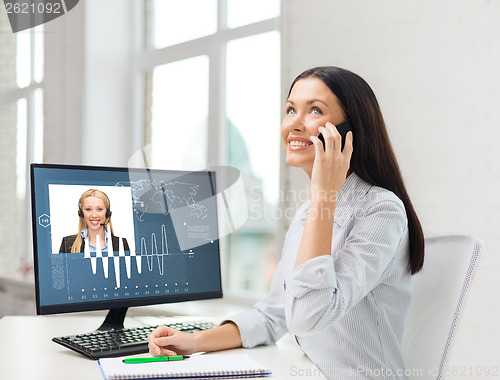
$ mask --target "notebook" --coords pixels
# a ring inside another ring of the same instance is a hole
[[[99,359],[98,364],[101,372],[105,380],[138,379],[224,379],[258,377],[271,376],[271,370],[264,368],[246,354],[215,354],[213,355],[195,355],[182,361],[156,362],[136,364],[128,364],[123,362],[123,357],[111,358],[103,358]]]

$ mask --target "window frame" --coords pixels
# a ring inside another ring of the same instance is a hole
[[[34,37],[41,33],[44,37],[44,31],[43,26],[16,33],[30,34],[30,81],[28,85],[24,87],[15,87],[4,90],[0,90],[0,106],[16,103],[22,99],[26,99],[26,125],[25,156],[24,158],[26,163],[24,172],[25,174],[24,199],[17,199],[17,194],[14,195],[19,206],[18,213],[20,217],[19,225],[22,226],[21,239],[16,243],[18,255],[17,260],[21,268],[30,268],[33,264],[33,258],[31,254],[31,208],[30,171],[29,164],[42,157],[35,157],[36,148],[35,144],[42,144],[41,151],[43,157],[43,143],[35,141],[37,122],[35,115],[36,111],[35,102],[36,94],[38,90],[42,90],[42,102],[44,103],[45,94],[44,89],[45,78],[44,77],[38,82],[35,81],[35,67],[36,61],[35,56],[37,39]],[[42,113],[41,118],[42,130],[44,123],[44,113]],[[45,54],[41,58],[41,62],[45,62]],[[0,267],[0,272],[3,273],[4,269]],[[19,153],[16,151],[16,160]],[[41,46],[44,46],[44,40]]]
[[[134,42],[135,58],[132,62],[134,103],[133,109],[134,151],[139,150],[150,143],[151,131],[145,128],[145,99],[144,94],[146,74],[158,66],[202,55],[208,56],[209,62],[209,77],[207,146],[211,147],[207,152],[207,163],[208,167],[228,165],[228,139],[226,105],[226,46],[229,41],[274,31],[282,35],[281,24],[282,12],[276,17],[246,25],[233,28],[227,27],[227,0],[217,0],[217,30],[213,34],[174,45],[156,49],[151,47],[146,47],[145,40],[145,10],[144,1],[135,2]],[[225,292],[225,298],[237,303],[250,304],[263,295],[248,291],[235,291],[228,288]],[[221,265],[222,273],[226,272],[227,243],[221,245]],[[225,183],[224,172],[219,172],[218,177],[218,185]],[[277,233],[279,239],[282,235],[280,221]],[[280,9],[284,1],[280,1]]]

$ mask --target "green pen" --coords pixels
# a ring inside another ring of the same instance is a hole
[[[191,356],[187,355],[177,355],[173,356],[154,357],[142,358],[129,358],[123,359],[123,362],[129,364],[147,363],[154,362],[175,361],[183,360],[188,358]]]

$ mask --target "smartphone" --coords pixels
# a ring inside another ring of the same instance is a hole
[[[349,119],[335,126],[342,137],[342,150],[343,150],[345,143],[346,134],[350,131],[353,131],[352,126]],[[321,133],[316,136],[322,141],[324,149],[325,149],[325,142],[322,134]]]

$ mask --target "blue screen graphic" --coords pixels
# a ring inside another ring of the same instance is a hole
[[[214,172],[187,172],[113,168],[64,166],[58,165],[32,165],[32,195],[34,224],[37,295],[39,306],[65,305],[122,300],[149,300],[155,304],[154,297],[160,297],[166,303],[171,295],[176,300],[193,299],[193,295],[221,291],[220,265],[215,184]],[[63,241],[79,233],[79,200],[82,194],[89,189],[96,189],[106,194],[109,200],[113,233],[106,249],[90,249],[72,253],[64,248]]]

